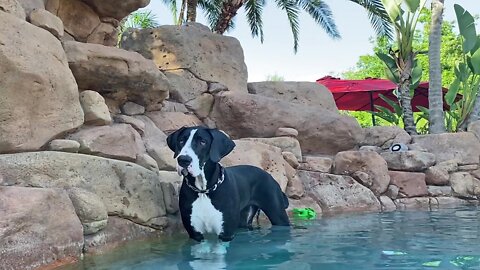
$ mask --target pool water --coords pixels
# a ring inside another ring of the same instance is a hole
[[[480,269],[480,209],[470,207],[432,211],[412,211],[385,213],[372,213],[326,217],[310,222],[297,222],[292,230],[278,229],[261,229],[240,232],[227,248],[212,239],[201,245],[187,239],[185,233],[155,241],[131,243],[106,254],[95,256],[87,256],[79,263],[61,269],[137,269],[141,270],[160,269],[193,269],[197,270],[224,269],[284,269],[292,270],[315,269],[327,270],[418,269]]]

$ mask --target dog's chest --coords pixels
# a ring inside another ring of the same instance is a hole
[[[194,201],[192,205],[191,224],[194,229],[198,232],[203,234],[210,233],[214,233],[218,235],[223,232],[223,214],[218,210],[214,207],[209,197],[205,194],[199,194],[199,197]]]

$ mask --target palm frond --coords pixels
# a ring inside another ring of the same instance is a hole
[[[363,7],[367,12],[372,26],[376,33],[378,37],[386,37],[390,40],[394,39],[393,38],[393,28],[387,13],[386,12],[383,4],[381,0],[350,0],[350,1],[359,5]]]
[[[263,8],[265,5],[265,0],[247,0],[245,3],[245,9],[248,23],[249,23],[251,31],[252,36],[255,37],[260,36],[260,37],[262,44],[264,40],[263,27],[262,14]]]
[[[298,16],[299,12],[299,8],[296,0],[276,0],[277,6],[286,12],[288,18],[292,33],[294,41],[294,51],[296,52],[298,51],[299,33],[299,18]]]
[[[333,15],[330,8],[324,1],[320,0],[298,0],[298,4],[321,26],[330,37],[336,39],[341,37],[338,30],[333,18]]]
[[[202,9],[211,29],[212,29],[216,26],[220,19],[222,4],[223,6],[223,1],[221,0],[198,0],[198,6]]]
[[[177,14],[178,12],[177,5],[177,1],[175,0],[162,0],[165,5],[169,8],[173,16],[174,25],[175,24],[176,24],[178,20]]]
[[[152,11],[138,11],[131,13],[123,23],[122,22],[121,29],[125,30],[129,28],[142,28],[140,29],[154,28],[159,26],[156,15],[151,12]]]

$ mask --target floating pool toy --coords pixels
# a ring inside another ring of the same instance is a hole
[[[316,218],[316,213],[314,209],[310,208],[295,208],[292,210],[294,217],[307,220],[314,219]]]

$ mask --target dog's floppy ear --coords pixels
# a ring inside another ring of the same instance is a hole
[[[168,146],[174,153],[174,158],[176,158],[179,153],[178,144],[178,137],[186,128],[187,127],[182,127],[168,136],[167,138],[167,142]]]
[[[235,143],[222,132],[217,129],[209,129],[209,131],[212,137],[212,142],[210,148],[210,159],[214,162],[218,162],[224,157],[230,153],[234,148],[235,147]]]

